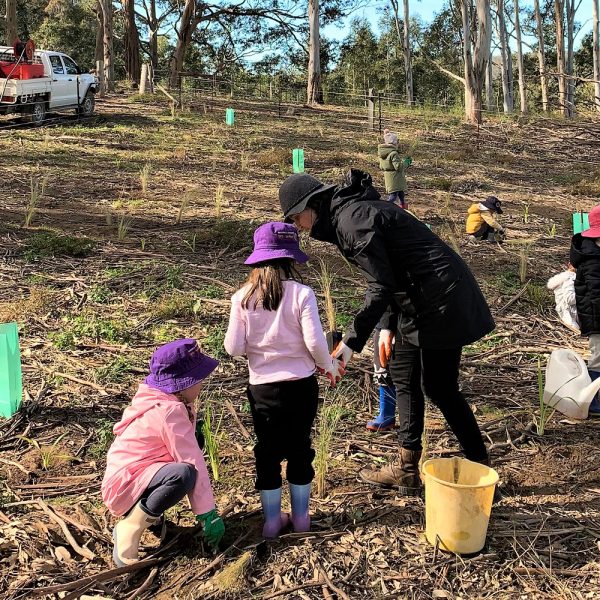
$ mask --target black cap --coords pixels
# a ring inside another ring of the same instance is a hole
[[[497,197],[493,196],[488,196],[482,204],[490,210],[499,214],[503,214],[501,207],[501,201]]]
[[[290,217],[303,211],[312,198],[335,187],[335,184],[325,184],[309,174],[302,173],[300,174],[294,174],[288,177],[279,188],[279,200],[281,208],[284,214],[284,221],[289,222],[291,221]]]

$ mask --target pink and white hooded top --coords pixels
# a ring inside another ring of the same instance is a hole
[[[161,391],[142,383],[130,405],[125,409],[121,421],[114,426],[113,431],[116,437],[108,451],[106,471],[101,488],[104,503],[115,516],[122,516],[134,506],[158,470],[167,464],[175,462],[187,463],[195,467],[197,472],[196,485],[188,495],[192,511],[197,515],[203,514],[216,507],[204,458],[195,436],[196,415],[193,409],[173,395]]]
[[[259,304],[254,310],[252,300],[247,309],[242,308],[242,303],[247,287],[240,289],[232,296],[230,318],[224,344],[227,352],[233,356],[247,356],[249,368],[249,382],[254,385],[307,378],[315,373],[315,366],[331,371],[333,364],[319,317],[315,294],[311,288],[293,280],[283,281],[283,297],[277,310],[269,311],[264,309]]]

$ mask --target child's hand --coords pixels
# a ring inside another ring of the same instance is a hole
[[[412,158],[409,156],[410,157],[406,157],[403,162],[405,167],[407,168],[411,166],[413,161],[412,162]]]
[[[333,359],[332,369],[328,371],[322,370],[324,375],[329,379],[331,388],[335,388],[337,384],[341,379],[345,375],[346,371],[343,364],[337,359]]]
[[[202,524],[204,538],[207,543],[213,550],[217,550],[225,532],[224,522],[218,514],[216,509],[212,509],[212,510],[201,515],[196,515],[196,522]]]

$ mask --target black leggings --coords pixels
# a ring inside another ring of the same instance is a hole
[[[190,464],[173,462],[165,465],[159,469],[152,479],[140,498],[140,503],[143,511],[152,516],[159,516],[169,508],[175,505],[187,494],[194,488],[196,482],[197,474],[195,467]]]
[[[315,454],[311,446],[311,428],[316,415],[318,403],[318,385],[316,377],[312,376],[304,379],[248,386],[248,394],[257,440],[254,450],[256,465],[256,479],[255,486],[257,490],[270,490],[282,487],[281,462],[287,458],[287,479],[289,483],[303,485],[311,482],[314,476],[312,464]]]
[[[458,380],[462,348],[437,350],[419,348],[403,341],[399,332],[390,364],[390,369],[396,389],[400,426],[399,433],[402,446],[411,450],[421,450],[424,419],[425,395],[429,398],[441,411],[460,444],[467,459],[475,461],[487,460],[487,453],[482,436],[472,410],[459,389]]]

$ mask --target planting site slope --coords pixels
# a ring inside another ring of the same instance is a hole
[[[545,281],[567,264],[573,209],[591,209],[600,199],[600,123],[533,118],[516,122],[495,119],[478,130],[462,125],[458,117],[415,110],[389,122],[415,160],[408,176],[410,208],[461,254],[475,273],[497,320],[496,331],[464,351],[462,386],[474,408],[502,481],[503,500],[493,508],[486,550],[474,559],[460,559],[435,550],[424,539],[424,505],[420,498],[403,498],[356,481],[359,468],[380,464],[397,449],[396,434],[370,435],[363,426],[376,410],[369,348],[356,358],[337,393],[321,387],[325,403],[336,408],[316,422],[315,443],[323,451],[318,465],[325,487],[312,503],[313,531],[307,535],[287,535],[277,542],[261,544],[259,498],[253,490],[252,424],[245,396],[246,362],[226,357],[222,346],[231,295],[244,280],[254,228],[265,221],[280,219],[276,189],[291,170],[292,148],[304,148],[307,171],[327,181],[337,181],[350,165],[372,172],[379,190],[384,183],[376,161],[377,133],[343,127],[331,110],[314,125],[309,118],[274,118],[237,110],[235,127],[226,128],[222,111],[172,116],[168,107],[113,98],[98,104],[100,117],[85,125],[9,132],[0,138],[3,191],[0,203],[0,322],[19,322],[26,398],[21,411],[0,426],[0,597],[10,600],[66,591],[69,599],[85,594],[116,598],[217,598],[229,594],[247,598],[458,598],[593,598],[600,586],[600,455],[598,422],[569,423],[557,413],[541,424],[536,373],[552,349],[564,346],[585,354],[586,344],[558,322]],[[143,537],[144,555],[156,557],[125,573],[113,570],[111,532],[114,520],[102,505],[99,490],[113,427],[144,374],[155,346],[179,337],[194,337],[222,363],[203,392],[219,454],[219,480],[213,486],[227,526],[223,555],[211,556],[190,531],[194,518],[182,503],[168,513],[168,539],[156,555],[159,540],[150,532]],[[361,305],[365,282],[329,247],[304,238],[303,247],[313,259],[301,274],[316,289],[325,321],[319,257],[333,271],[332,289],[338,326],[343,329]],[[508,243],[467,245],[463,225],[470,202],[492,193],[502,198]],[[427,457],[449,456],[459,451],[439,412],[429,405],[425,440]]]

